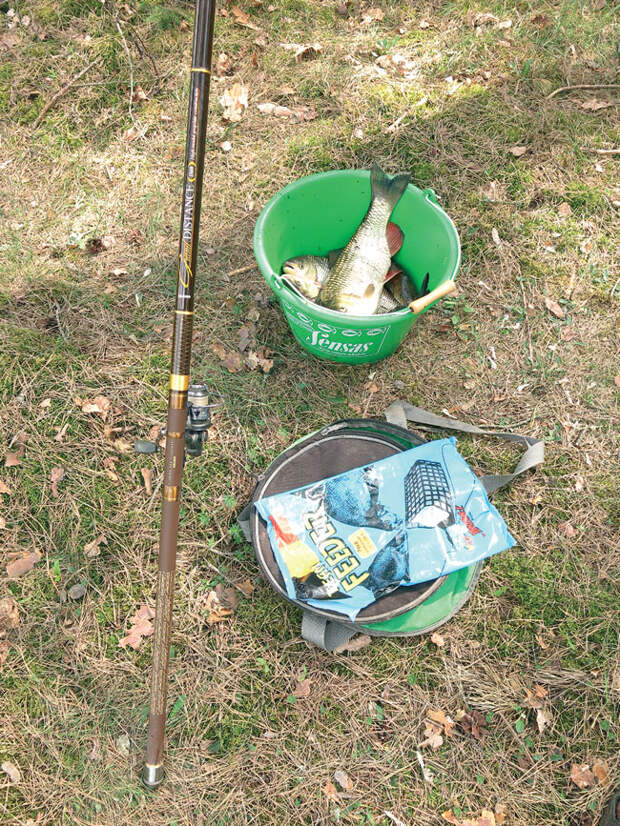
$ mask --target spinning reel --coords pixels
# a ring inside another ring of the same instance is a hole
[[[209,390],[207,384],[193,384],[188,387],[187,408],[187,416],[184,436],[186,453],[191,456],[200,456],[203,449],[203,444],[207,437],[207,432],[211,422],[210,408],[219,406],[219,403],[209,403]],[[156,453],[160,448],[158,441],[153,441],[138,439],[134,445],[135,452],[146,454]],[[162,435],[166,429],[162,428]]]

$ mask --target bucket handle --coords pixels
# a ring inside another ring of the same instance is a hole
[[[408,305],[410,310],[415,314],[418,314],[430,304],[443,297],[450,294],[456,290],[456,286],[454,281],[450,280],[441,284],[426,295],[414,300]]]

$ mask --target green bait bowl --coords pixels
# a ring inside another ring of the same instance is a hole
[[[403,340],[418,317],[436,302],[432,301],[417,314],[407,307],[392,313],[367,316],[353,316],[321,307],[292,290],[280,277],[283,263],[290,258],[305,254],[327,255],[330,250],[344,247],[365,216],[370,201],[370,172],[365,170],[336,170],[304,177],[290,184],[273,196],[259,215],[254,232],[254,252],[260,271],[277,298],[295,338],[302,347],[319,358],[349,364],[376,362],[392,354]],[[456,278],[460,263],[460,246],[458,234],[452,221],[437,202],[437,197],[432,189],[421,190],[410,183],[394,210],[391,218],[404,232],[404,243],[395,260],[408,276],[419,295],[424,277],[429,274],[428,290],[432,291]]]

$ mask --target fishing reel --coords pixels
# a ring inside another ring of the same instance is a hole
[[[208,429],[211,423],[211,408],[219,405],[209,403],[209,392],[207,384],[191,384],[188,389],[186,426],[184,435],[186,453],[191,456],[201,456]],[[135,452],[145,454],[156,453],[160,448],[158,442],[138,439],[134,445]],[[162,427],[162,436],[165,431]]]

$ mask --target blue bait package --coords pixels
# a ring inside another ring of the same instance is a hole
[[[361,609],[400,586],[412,585],[445,575],[512,547],[515,543],[500,515],[490,502],[480,483],[456,448],[454,438],[432,441],[390,457],[295,490],[266,497],[255,503],[258,513],[265,520],[271,545],[290,598],[317,607],[341,613],[353,619]]]

